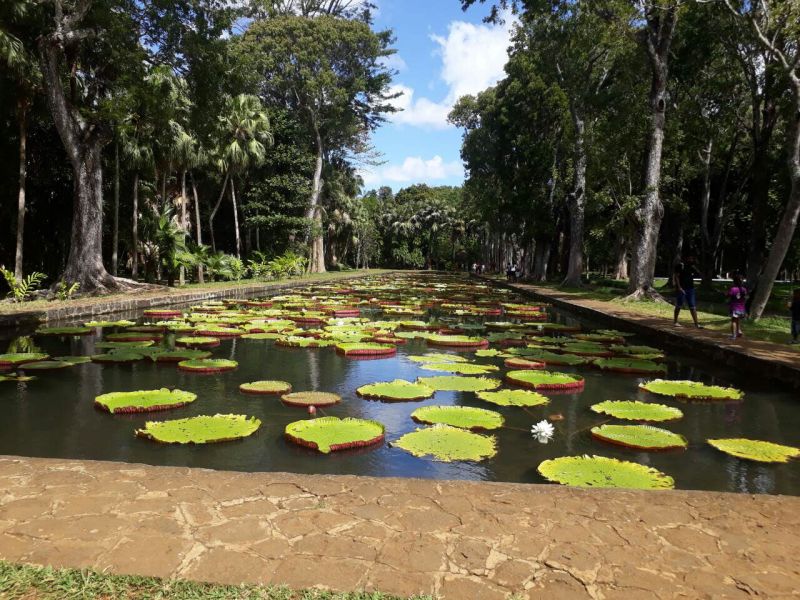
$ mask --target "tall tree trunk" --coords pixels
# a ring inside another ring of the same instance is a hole
[[[627,241],[623,235],[617,237],[617,246],[615,267],[614,276],[614,280],[624,280],[628,278],[628,254]]]
[[[309,208],[306,217],[313,222],[310,238],[310,256],[308,273],[325,273],[325,258],[324,241],[322,229],[322,215],[319,205],[322,183],[322,174],[324,151],[321,135],[314,121],[314,127],[316,142],[316,161],[312,184],[312,189]]]
[[[138,250],[139,246],[138,233],[138,220],[139,222],[138,205],[139,171],[135,171],[133,179],[133,187],[132,206],[133,210],[132,219],[132,277],[135,281],[138,275]]]
[[[702,287],[710,289],[712,286],[714,266],[714,256],[711,250],[711,235],[709,229],[709,216],[711,197],[711,168],[713,148],[713,138],[710,138],[701,156],[703,166],[704,174],[703,190],[701,198],[700,232],[701,244],[701,263]]]
[[[551,240],[545,239],[543,236],[536,239],[534,250],[533,267],[532,280],[535,282],[541,282],[546,281],[549,262],[552,245]]]
[[[19,130],[19,161],[18,196],[17,219],[15,265],[14,273],[17,280],[21,281],[23,277],[23,252],[24,228],[26,209],[26,175],[27,169],[26,165],[27,157],[27,122],[30,99],[22,93],[17,102],[17,115]]]
[[[74,193],[71,243],[65,269],[60,279],[68,284],[78,283],[82,292],[101,292],[120,287],[118,281],[105,270],[102,257],[102,220],[103,216],[102,195],[102,149],[109,139],[108,133],[101,125],[86,120],[77,106],[67,101],[61,78],[61,60],[64,54],[64,37],[74,25],[68,16],[57,17],[56,31],[39,39],[42,62],[42,69],[45,89],[51,114],[72,166]]]
[[[118,256],[119,234],[119,209],[120,187],[120,172],[119,149],[119,141],[115,139],[114,154],[114,177],[113,220],[112,243],[111,268],[112,275],[117,276],[118,272]]]
[[[789,149],[787,161],[791,180],[791,190],[781,220],[778,225],[775,235],[754,296],[751,308],[751,315],[753,319],[760,319],[772,292],[773,286],[793,239],[800,214],[800,77],[794,69],[786,74],[791,81],[794,105],[794,109],[788,133],[788,143]]]
[[[664,211],[660,195],[661,167],[666,117],[669,52],[678,18],[678,3],[673,1],[665,6],[649,0],[646,9],[647,28],[642,34],[649,59],[652,78],[649,96],[650,114],[650,130],[647,143],[642,199],[635,211],[636,230],[634,234],[629,285],[630,298],[657,297],[653,289],[658,238]]]
[[[212,251],[216,253],[216,247],[213,222],[214,218],[220,206],[225,194],[230,176],[228,172],[226,172],[221,191],[217,201],[209,217],[209,226],[212,245]]]
[[[181,181],[181,217],[180,221],[184,239],[185,240],[188,230],[188,221],[187,206],[188,200],[186,184],[186,170],[182,170],[180,175]],[[180,265],[179,274],[179,285],[181,286],[185,285],[185,268]]]
[[[202,246],[201,216],[200,211],[199,199],[193,173],[189,173],[192,189],[195,213],[196,241],[198,247]],[[198,283],[204,283],[204,270],[202,264],[198,264],[197,271]]]
[[[569,215],[569,254],[567,268],[567,273],[562,285],[572,287],[578,287],[582,285],[581,279],[584,267],[583,243],[584,239],[585,197],[587,158],[585,147],[585,122],[573,105],[571,110],[575,131],[573,188],[568,197]]]
[[[235,236],[236,254],[237,258],[241,258],[241,240],[237,204],[235,191],[234,178],[230,177],[230,190],[233,212]]]

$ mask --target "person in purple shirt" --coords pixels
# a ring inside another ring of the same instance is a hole
[[[748,290],[742,285],[742,276],[738,273],[733,276],[733,285],[729,290],[727,295],[731,320],[731,334],[732,340],[742,336],[741,325],[741,320],[746,317],[746,302],[748,294]]]

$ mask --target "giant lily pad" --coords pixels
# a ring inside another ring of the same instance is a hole
[[[0,354],[0,367],[7,367],[19,365],[32,362],[46,360],[50,355],[43,353],[9,353],[7,354]]]
[[[153,341],[157,341],[161,340],[163,336],[161,333],[151,332],[152,333],[144,332],[124,332],[120,333],[113,333],[106,336],[106,340],[113,342],[130,342]]]
[[[281,400],[286,404],[290,406],[306,407],[309,406],[321,407],[330,406],[341,402],[341,397],[335,393],[315,391],[307,391],[303,392],[295,392],[282,395]]]
[[[152,360],[160,362],[173,362],[171,363],[207,358],[211,356],[211,352],[197,349],[178,349],[176,350],[162,350],[158,352],[149,353],[148,357]]]
[[[432,397],[435,391],[428,386],[420,383],[414,383],[400,379],[389,382],[382,382],[370,384],[359,387],[356,391],[357,395],[367,398],[388,401],[410,401],[421,400]]]
[[[124,342],[112,342],[102,341],[95,344],[95,349],[124,350],[133,350],[134,352],[139,349],[151,347],[156,343],[150,339],[146,341]]]
[[[659,422],[679,419],[683,417],[683,412],[677,408],[655,403],[647,403],[639,401],[604,401],[590,407],[593,412],[604,414],[620,419],[638,421],[644,421]]]
[[[640,384],[639,388],[658,395],[674,397],[681,399],[706,401],[717,400],[743,400],[744,393],[734,388],[707,385],[694,381],[662,380],[658,379]]]
[[[50,360],[44,360],[42,361],[36,361],[19,365],[20,369],[25,371],[34,370],[46,371],[51,370],[57,370],[74,366],[72,363],[64,361]]]
[[[530,360],[520,357],[505,358],[504,364],[506,367],[519,370],[537,370],[544,369],[547,365],[543,362]]]
[[[426,337],[427,342],[432,345],[451,347],[478,348],[488,347],[488,341],[484,338],[462,335],[441,335],[433,334]]]
[[[674,489],[674,480],[660,471],[637,463],[598,456],[572,456],[546,460],[540,463],[537,470],[547,480],[564,485],[583,487],[649,489]]]
[[[481,365],[465,363],[458,363],[446,362],[444,363],[424,363],[421,367],[422,369],[432,371],[446,372],[465,375],[479,375],[497,371],[500,369],[496,366],[492,365]]]
[[[482,435],[447,425],[440,424],[432,427],[421,428],[404,435],[391,445],[401,448],[418,457],[430,456],[437,460],[448,462],[457,460],[472,461],[478,461],[493,457],[497,453],[495,437]]]
[[[240,384],[239,389],[242,393],[254,395],[270,395],[285,394],[291,392],[292,386],[288,382],[280,381],[272,381],[271,380]]]
[[[441,353],[429,353],[420,356],[412,355],[406,357],[411,361],[419,363],[435,363],[454,362],[461,363],[468,362],[467,358],[453,354]]]
[[[505,389],[494,391],[481,391],[476,394],[479,399],[501,406],[511,406],[530,407],[548,404],[550,400],[537,392],[530,390],[514,390]]]
[[[86,327],[77,327],[43,327],[36,330],[36,334],[52,336],[77,336],[88,335],[93,332],[92,328]]]
[[[207,337],[179,337],[175,339],[175,345],[184,347],[195,348],[193,347],[202,348],[215,347],[221,344],[220,338],[211,337]]]
[[[104,320],[106,321],[92,321],[84,323],[84,327],[97,328],[109,328],[113,327],[124,328],[133,326],[136,324],[132,321],[126,320],[110,321]]]
[[[774,463],[786,463],[792,458],[800,457],[800,449],[793,447],[765,441],[737,438],[730,439],[711,439],[707,440],[710,445],[727,454],[740,458],[759,462]]]
[[[36,379],[36,376],[16,375],[0,375],[0,382],[25,382],[30,381]]]
[[[480,377],[444,376],[435,376],[431,377],[420,377],[416,381],[437,391],[448,391],[473,392],[496,389],[501,383],[499,380],[490,378]]]
[[[336,344],[336,351],[346,356],[352,356],[356,357],[363,356],[393,356],[397,351],[396,346],[389,344],[383,344],[368,342],[345,342]]]
[[[135,413],[161,411],[182,407],[196,400],[197,395],[188,391],[163,389],[157,390],[107,393],[96,397],[94,402],[97,407],[113,414],[122,413]]]
[[[665,366],[658,363],[646,360],[642,360],[622,358],[602,358],[594,361],[593,364],[602,370],[630,374],[655,374],[657,373],[666,374],[667,370]]]
[[[571,391],[578,391],[584,389],[584,379],[579,375],[546,371],[528,370],[509,371],[505,376],[509,382],[536,390]]]
[[[144,359],[144,355],[142,354],[131,351],[120,350],[110,353],[90,356],[93,363],[94,362],[104,364],[120,364],[136,362]]]
[[[670,431],[648,425],[622,425],[607,424],[591,428],[592,437],[614,444],[642,450],[654,450],[685,449],[688,443],[685,437]]]
[[[262,423],[259,419],[242,415],[224,415],[218,414],[213,416],[206,415],[175,420],[154,422],[146,422],[144,428],[136,430],[135,435],[163,443],[182,444],[202,444],[229,441],[245,438],[256,432]]]
[[[183,371],[199,373],[219,373],[236,369],[238,365],[236,361],[224,359],[195,359],[191,360],[182,361],[178,363],[178,368]]]
[[[542,349],[541,348],[514,348],[507,350],[507,354],[522,356],[532,361],[543,362],[547,365],[558,366],[577,366],[586,364],[590,361],[585,357],[572,354],[559,354]]]
[[[84,364],[91,362],[91,356],[60,356],[58,357],[53,357],[52,360],[56,361],[69,363],[73,365],[77,365]]]
[[[336,451],[370,446],[383,442],[386,428],[378,421],[353,418],[322,417],[315,419],[294,422],[285,427],[285,437],[296,444],[316,449],[325,454]]]
[[[463,429],[473,430],[490,430],[497,429],[503,425],[504,419],[502,415],[494,411],[474,407],[454,406],[427,406],[416,409],[411,415],[412,419],[419,423],[430,424],[443,424]]]

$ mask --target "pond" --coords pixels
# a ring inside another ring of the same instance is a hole
[[[408,358],[432,352],[453,353],[473,363],[498,367],[486,377],[502,378],[508,370],[502,357],[476,357],[474,350],[433,347],[413,324],[406,325],[395,356],[365,361],[346,356],[332,348],[290,348],[265,339],[221,338],[220,345],[209,350],[214,358],[235,360],[237,369],[212,375],[180,371],[175,364],[146,360],[120,364],[86,363],[52,371],[18,370],[35,378],[28,381],[0,381],[0,454],[77,459],[91,459],[231,470],[411,477],[535,483],[547,483],[536,469],[542,461],[564,456],[596,455],[630,461],[651,467],[673,478],[676,488],[800,495],[800,462],[795,459],[786,464],[767,464],[735,458],[708,445],[707,438],[748,438],[797,446],[800,421],[796,393],[779,383],[716,368],[698,358],[667,353],[662,362],[668,372],[657,377],[736,387],[744,393],[743,401],[687,402],[652,394],[638,387],[655,377],[603,371],[591,365],[546,367],[551,370],[585,377],[584,390],[554,394],[543,390],[550,404],[532,407],[498,406],[479,399],[474,392],[437,391],[431,399],[408,402],[384,402],[360,398],[355,389],[376,382],[444,375]],[[531,309],[531,300],[456,276],[392,275],[296,289],[286,296],[220,313],[220,307],[185,309],[194,323],[211,319],[210,331],[227,320],[252,327],[269,319],[312,321],[317,313],[358,306],[362,317],[375,321],[424,321],[437,327],[493,340],[490,347],[518,352],[499,343],[504,335],[538,343],[555,352],[554,333],[537,331],[543,325],[523,311]],[[373,446],[326,454],[291,443],[283,434],[288,423],[312,418],[306,409],[286,405],[276,396],[245,395],[238,390],[241,383],[276,379],[290,383],[294,391],[316,390],[340,394],[342,403],[317,410],[317,415],[373,419],[385,425],[385,442]],[[502,428],[480,434],[495,436],[497,454],[484,460],[443,462],[427,456],[417,457],[394,444],[402,436],[424,426],[411,419],[414,409],[436,405],[477,407],[496,411],[505,418]],[[654,425],[682,435],[688,442],[687,449],[650,452],[615,445],[593,438],[589,429],[603,423],[626,423],[592,411],[589,407],[605,400],[638,400],[681,408],[684,418]],[[242,414],[261,420],[258,432],[239,441],[202,445],[162,444],[133,435],[147,422],[217,414]],[[95,409],[94,398],[107,392],[176,388],[197,394],[195,402],[170,411],[114,415]],[[2,341],[1,350],[41,352],[55,357],[96,355],[110,350],[97,348],[105,336],[126,329],[106,327],[81,336],[38,335]],[[548,306],[541,318],[589,332],[597,327]],[[546,444],[531,435],[531,425],[549,418],[555,432]],[[325,323],[296,323],[291,328],[319,332]],[[329,326],[345,328],[353,323],[342,317],[330,317]],[[627,345],[658,345],[655,341],[627,337]],[[484,322],[516,323],[516,330],[500,324],[485,330]],[[159,344],[174,346],[175,334],[167,333]],[[512,312],[497,316],[501,302]],[[391,326],[384,323],[385,336],[392,337]],[[140,323],[157,319],[139,317]],[[523,309],[508,303],[528,304]]]

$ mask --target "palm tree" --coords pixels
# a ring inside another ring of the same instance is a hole
[[[223,186],[217,202],[209,217],[209,224],[212,241],[212,248],[216,251],[213,226],[213,220],[224,196],[228,184],[230,184],[231,199],[233,207],[237,257],[241,256],[241,242],[234,181],[234,174],[245,172],[248,168],[262,164],[266,156],[266,146],[273,143],[269,120],[259,98],[249,94],[240,94],[228,100],[225,114],[220,117],[220,138],[221,146],[217,152],[216,162],[219,169],[224,175]]]
[[[173,141],[171,155],[172,161],[180,173],[181,193],[179,202],[180,206],[180,225],[184,233],[184,238],[188,234],[189,228],[188,210],[189,198],[187,193],[186,178],[187,171],[198,166],[202,162],[203,158],[196,139],[186,131],[182,126],[175,130],[176,135]],[[185,271],[182,266],[179,277],[180,285],[185,285]],[[196,206],[197,223],[199,227],[199,213]]]
[[[34,6],[33,0],[6,0],[0,9],[0,63],[6,66],[17,86],[17,117],[19,132],[19,167],[16,245],[14,275],[17,280],[21,280],[23,275],[23,254],[24,224],[26,209],[27,120],[33,97],[40,85],[41,74],[37,66],[35,55],[28,51],[21,37],[12,32],[10,26],[20,22]]]
[[[138,115],[132,115],[120,128],[120,136],[123,153],[129,166],[133,171],[132,214],[132,261],[131,266],[132,278],[136,279],[138,272],[138,264],[139,238],[138,234],[139,216],[139,181],[141,172],[153,165],[153,157],[152,148],[148,141],[149,128]]]

